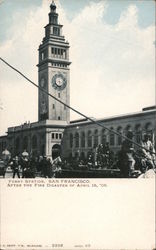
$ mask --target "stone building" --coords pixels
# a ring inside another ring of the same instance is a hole
[[[63,141],[62,146],[63,144],[63,153],[64,157],[70,156],[74,157],[78,156],[82,157],[86,157],[90,152],[95,150],[95,149],[99,144],[108,142],[111,149],[114,153],[120,150],[122,141],[122,136],[114,133],[116,132],[122,135],[126,136],[128,131],[132,131],[134,136],[133,141],[140,144],[144,134],[147,133],[151,135],[151,140],[155,143],[156,135],[156,107],[154,106],[152,107],[146,108],[141,111],[136,113],[123,115],[101,119],[95,120],[106,128],[103,128],[90,121],[86,119],[81,120],[70,123],[66,129],[64,133]]]
[[[116,152],[120,148],[122,139],[121,136],[117,136],[112,132],[116,131],[124,135],[129,130],[133,130],[135,135],[135,140],[139,143],[145,131],[150,131],[152,139],[154,138],[156,111],[155,107],[150,108],[138,113],[106,118],[97,121],[99,122],[112,131],[108,133],[107,129],[102,129],[94,123],[84,119],[70,122],[70,109],[56,100],[56,98],[70,106],[70,76],[69,45],[62,33],[62,25],[59,24],[55,3],[50,4],[49,22],[45,27],[45,36],[39,47],[38,79],[38,83],[39,87],[38,92],[38,121],[33,123],[25,123],[19,126],[9,127],[6,136],[0,136],[0,154],[6,148],[10,151],[12,155],[21,154],[25,148],[31,155],[45,155],[54,158],[61,152],[64,157],[73,156],[85,156],[100,143],[105,141],[109,142],[111,149]],[[53,98],[45,93],[47,92],[54,97]]]

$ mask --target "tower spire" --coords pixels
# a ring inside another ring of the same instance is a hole
[[[56,5],[54,1],[55,0],[52,0],[52,2],[50,6],[51,13],[52,12],[56,12]]]
[[[53,0],[50,6],[49,21],[50,24],[58,24],[58,14],[56,12],[56,5],[54,1],[55,0]]]

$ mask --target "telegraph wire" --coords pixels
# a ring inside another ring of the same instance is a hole
[[[87,116],[74,108],[63,102],[59,99],[46,91],[41,87],[32,81],[25,75],[17,69],[7,62],[7,61],[0,57],[0,60],[9,67],[19,74],[29,82],[36,87],[42,91],[42,92],[51,97],[63,105],[75,112],[81,116],[85,118],[95,124],[109,131],[110,132],[115,134],[127,140],[137,146],[143,149],[144,149],[152,154],[155,154],[156,156],[156,153],[155,153],[150,150],[148,150],[144,147],[136,142],[121,134],[116,131],[115,131],[104,126],[104,125],[97,121]]]

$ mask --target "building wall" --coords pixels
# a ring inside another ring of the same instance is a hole
[[[133,140],[138,143],[140,143],[144,134],[147,132],[151,134],[151,139],[155,144],[156,138],[156,126],[155,121],[156,115],[156,111],[146,111],[148,112],[143,112],[131,115],[120,116],[108,119],[98,120],[104,127],[109,128],[112,132],[97,125],[91,122],[85,122],[73,124],[68,126],[64,134],[63,141],[63,157],[74,156],[81,156],[83,153],[86,157],[89,151],[95,150],[95,147],[101,143],[108,142],[112,151],[116,152],[120,150],[122,141],[122,138],[119,136],[114,134],[113,131],[116,132],[121,133],[121,135],[126,135],[128,130],[133,131],[134,136]]]
[[[8,145],[8,149],[11,153],[13,155],[20,155],[25,149],[29,154],[36,155],[40,155],[45,153],[46,137],[46,133],[45,129],[38,128],[32,129],[30,126],[28,129],[14,130],[13,132],[9,132],[7,137]]]
[[[7,136],[1,136],[0,139],[0,153],[4,152],[2,151],[6,149],[8,145],[7,144]]]
[[[0,155],[5,148],[6,148],[10,151],[12,155],[21,154],[25,148],[31,155],[41,155],[45,154],[50,157],[52,156],[52,149],[56,144],[62,146],[62,157],[75,156],[79,156],[83,153],[86,157],[90,151],[95,150],[95,147],[101,143],[108,142],[112,151],[116,152],[120,150],[122,140],[120,136],[114,134],[113,131],[126,135],[129,130],[133,131],[134,137],[134,142],[140,143],[144,133],[149,132],[154,143],[156,142],[156,110],[152,111],[147,111],[123,116],[113,117],[108,119],[98,120],[103,126],[112,130],[112,133],[106,129],[88,121],[79,122],[68,125],[62,122],[62,125],[50,124],[46,124],[46,121],[39,122],[33,123],[27,123],[19,126],[8,128],[8,136],[0,136]]]
[[[45,155],[49,157],[52,157],[52,151],[53,147],[57,145],[61,145],[61,142],[66,125],[67,124],[62,122],[62,125],[58,125],[45,121],[40,121],[42,122],[30,123],[26,123],[20,126],[12,127],[8,128],[8,135],[6,136],[1,136],[0,139],[0,156],[2,152],[6,147],[9,151],[10,151],[12,156],[19,155],[21,155],[24,150],[24,149],[31,155],[36,156]]]

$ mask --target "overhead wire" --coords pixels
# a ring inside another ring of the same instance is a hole
[[[156,154],[155,152],[151,152],[153,151],[147,149],[138,143],[130,139],[126,136],[122,135],[122,134],[107,127],[106,127],[101,123],[96,120],[91,118],[79,111],[65,103],[53,95],[49,93],[41,87],[32,81],[24,74],[14,67],[1,57],[0,56],[0,60],[9,67],[15,71],[19,74],[34,86],[41,90],[42,92],[51,97],[63,105],[75,112],[81,116],[85,118],[91,122],[109,131],[110,132],[115,134],[119,136],[132,143],[140,148],[144,149],[152,154]]]

